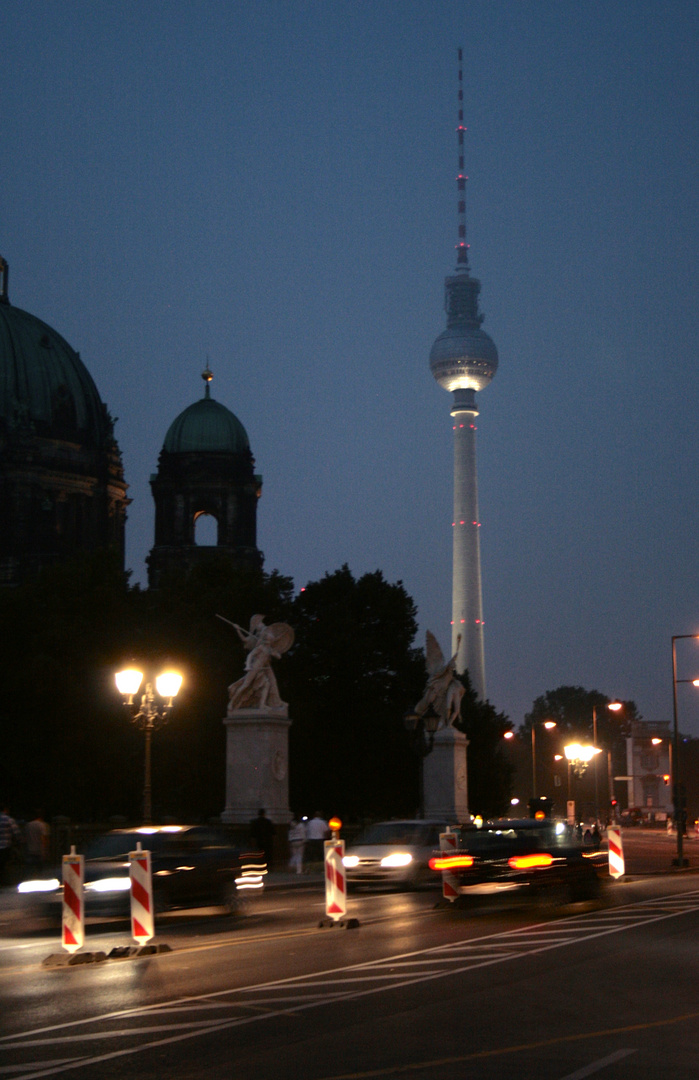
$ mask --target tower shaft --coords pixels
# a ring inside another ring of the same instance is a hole
[[[462,636],[456,664],[458,672],[468,670],[472,685],[479,698],[485,699],[485,671],[480,550],[476,453],[476,420],[478,413],[474,391],[461,389],[454,392],[454,400],[451,412],[454,432],[454,508],[453,531],[452,618],[452,654],[457,653],[457,637]]]

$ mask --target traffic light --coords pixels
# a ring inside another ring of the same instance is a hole
[[[611,801],[611,807],[615,809],[618,805],[618,801],[616,798],[612,798]]]

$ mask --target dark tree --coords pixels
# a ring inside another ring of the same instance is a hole
[[[469,742],[467,751],[469,811],[473,814],[479,814],[485,818],[503,815],[507,812],[512,792],[512,782],[514,771],[509,758],[504,737],[505,732],[513,729],[506,715],[498,712],[490,702],[479,699],[466,672],[459,677],[466,691],[461,703],[460,717],[455,726],[467,735]]]
[[[568,774],[567,782],[580,812],[590,816],[596,808],[602,811],[606,808],[608,771],[611,764],[612,775],[621,775],[626,773],[626,738],[630,733],[632,724],[642,719],[633,701],[623,701],[621,710],[611,711],[607,706],[614,700],[596,690],[589,691],[579,686],[561,686],[535,699],[531,711],[527,713],[520,731],[530,736],[532,724],[552,720],[557,724],[552,736],[558,753],[562,755],[565,744],[574,742],[593,743],[593,708],[597,719],[597,744],[604,754],[599,756],[599,761],[589,767],[580,779]],[[543,775],[549,778],[549,790],[552,783],[553,771],[542,754],[537,753],[537,762],[543,769]],[[563,812],[565,789],[561,786],[557,808],[557,812]],[[597,798],[595,798],[595,775],[597,779]]]
[[[420,698],[425,680],[424,657],[412,646],[416,633],[415,606],[400,582],[388,584],[379,570],[356,579],[346,565],[302,590],[295,601],[292,618],[297,640],[280,680],[282,695],[291,704],[290,755],[291,804],[296,810],[312,813],[316,807],[349,819],[414,812],[417,805],[417,761],[411,752],[402,717]]]
[[[45,571],[37,582],[14,590],[0,590],[0,633],[2,637],[0,719],[3,753],[0,757],[0,793],[21,816],[41,804],[47,812],[84,820],[106,820],[114,814],[137,820],[142,808],[144,736],[130,721],[114,685],[114,671],[135,660],[153,674],[170,664],[183,670],[184,682],[168,727],[153,734],[153,806],[155,818],[201,820],[221,812],[225,799],[225,738],[226,686],[243,671],[244,652],[235,632],[215,617],[218,613],[244,623],[258,610],[272,619],[287,618],[293,584],[279,575],[237,570],[228,558],[218,559],[154,590],[129,589],[126,577],[108,558],[95,556]]]

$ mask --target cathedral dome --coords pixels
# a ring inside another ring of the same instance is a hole
[[[85,554],[108,550],[115,553],[123,566],[125,513],[128,502],[120,453],[113,432],[113,422],[93,380],[77,352],[54,329],[35,316],[10,304],[7,290],[8,264],[0,257],[0,448],[3,466],[0,476],[0,585],[15,585],[32,579],[45,567]]]
[[[77,443],[95,449],[101,448],[110,430],[111,424],[94,382],[79,356],[59,333],[35,316],[11,304],[4,295],[0,299],[0,424],[8,431],[19,428],[31,429],[36,435]]]
[[[241,453],[249,452],[250,446],[248,436],[242,424],[234,414],[222,404],[209,396],[209,387],[207,382],[206,396],[188,407],[173,421],[165,437],[163,450],[168,453],[210,452]]]

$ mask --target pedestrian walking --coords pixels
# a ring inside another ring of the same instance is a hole
[[[264,808],[260,808],[258,812],[258,816],[252,821],[250,827],[251,839],[257,850],[263,851],[268,868],[272,865],[273,857],[274,841],[275,833],[274,826],[266,815]]]
[[[37,809],[32,820],[27,823],[24,830],[25,850],[25,857],[27,866],[34,869],[40,870],[48,863],[50,829],[44,818],[42,809]]]
[[[14,848],[19,846],[22,838],[20,830],[16,822],[10,815],[7,806],[0,811],[0,886],[9,884],[8,876],[9,870],[9,864]]]
[[[321,810],[316,810],[313,818],[308,823],[306,828],[307,844],[307,852],[308,862],[324,862],[324,840],[330,838],[330,832],[328,824],[323,818]]]
[[[306,827],[303,821],[300,821],[294,817],[290,824],[288,836],[289,841],[290,853],[289,870],[299,875],[303,873],[303,865],[304,851],[306,843]]]

